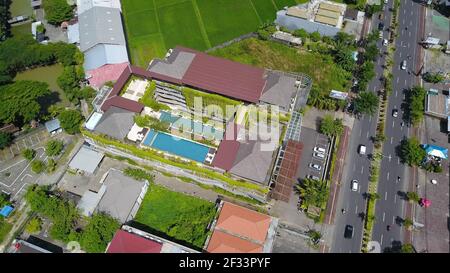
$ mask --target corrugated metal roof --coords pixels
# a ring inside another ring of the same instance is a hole
[[[344,7],[341,6],[328,3],[320,3],[319,7],[320,9],[324,9],[341,13],[344,11]]]
[[[319,9],[317,13],[317,15],[321,15],[327,17],[333,18],[335,19],[339,18],[340,14],[337,12],[332,11],[324,9]]]
[[[93,150],[83,145],[80,149],[70,162],[69,165],[70,168],[75,169],[82,170],[89,173],[93,173],[103,158],[104,154]]]
[[[61,122],[57,119],[52,119],[54,120],[47,121],[45,124],[45,126],[48,132],[50,133],[61,128],[60,123]]]
[[[304,9],[301,9],[297,7],[291,7],[287,9],[286,15],[297,17],[299,18],[308,19],[308,11]]]
[[[338,19],[334,19],[332,18],[319,15],[316,15],[314,21],[326,24],[333,26],[336,26],[338,22]]]
[[[128,62],[128,55],[127,50],[125,45],[116,45],[102,44],[100,43],[85,51],[84,54],[85,58],[84,59],[84,68],[86,71],[96,69],[108,64],[117,64],[124,63]]]

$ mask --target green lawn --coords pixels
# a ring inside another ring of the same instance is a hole
[[[32,13],[32,9],[30,4],[30,0],[15,0],[11,1],[10,9],[11,17],[19,16],[21,15],[25,15],[30,16]]]
[[[11,31],[13,36],[24,35],[32,35],[31,30],[31,23],[27,23],[23,24],[14,26],[11,27]]]
[[[199,198],[188,196],[177,192],[171,191],[164,187],[158,185],[152,184],[149,189],[134,220],[136,222],[146,226],[153,230],[163,233],[178,241],[183,242],[201,249],[203,246],[207,237],[207,226],[214,218],[216,211],[214,204]]]
[[[193,48],[199,50],[204,50],[247,33],[254,31],[264,22],[273,21],[276,16],[276,11],[286,6],[291,6],[306,0],[183,0],[122,0],[122,6],[128,45],[130,49],[132,63],[145,68],[151,59],[164,56],[168,49],[179,45]]]
[[[294,49],[279,43],[267,41],[262,41],[257,39],[251,38],[231,45],[225,48],[220,49],[210,53],[210,54],[239,62],[261,67],[269,68],[278,70],[294,72],[301,72],[311,76],[313,80],[313,84],[317,86],[322,94],[329,94],[331,89],[340,90],[347,90],[349,87],[348,77],[350,76],[348,72],[337,66],[329,56],[312,53],[307,51]]]
[[[3,243],[3,242],[7,235],[10,231],[13,225],[7,222],[0,216],[0,244]]]

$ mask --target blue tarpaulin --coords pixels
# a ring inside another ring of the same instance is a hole
[[[430,155],[444,159],[448,159],[448,149],[446,148],[434,145],[424,144],[423,147],[428,155]]]
[[[7,217],[9,216],[14,209],[12,206],[7,205],[3,207],[0,211],[0,215],[6,218]]]

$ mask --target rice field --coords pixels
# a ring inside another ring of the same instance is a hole
[[[145,68],[151,59],[164,56],[168,49],[179,45],[200,50],[205,50],[244,34],[254,31],[262,24],[266,22],[272,22],[276,16],[276,11],[281,9],[285,6],[291,6],[306,0],[122,0],[122,10],[125,23],[125,27],[132,63]]]

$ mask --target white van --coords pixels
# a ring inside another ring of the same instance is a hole
[[[366,152],[366,146],[362,145],[360,145],[359,150],[359,154],[364,155]]]

